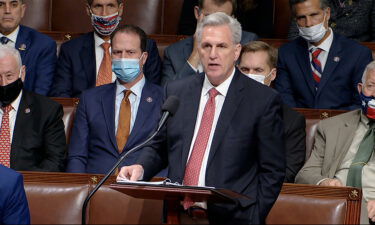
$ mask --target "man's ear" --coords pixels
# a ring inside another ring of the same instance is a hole
[[[26,67],[24,64],[21,68],[21,79],[24,83],[25,80],[26,72]]]
[[[21,5],[21,18],[23,18],[26,10],[26,5],[27,4],[23,3]]]
[[[91,17],[90,6],[89,4],[86,4],[86,12],[89,17]]]
[[[237,61],[240,55],[242,47],[241,44],[237,44],[235,47],[235,61]]]
[[[143,52],[143,55],[141,61],[142,61],[142,65],[144,66],[148,57],[148,52]]]
[[[362,92],[363,84],[362,83],[358,83],[357,85],[358,93],[360,94]]]
[[[195,6],[194,9],[194,14],[197,21],[199,21],[199,19],[201,15],[201,13],[202,13],[200,8],[197,6]]]
[[[270,82],[274,81],[276,77],[277,71],[277,70],[278,69],[274,68],[273,69],[270,76]]]
[[[122,3],[120,3],[118,13],[119,11],[119,16],[122,16],[124,7],[124,4]]]

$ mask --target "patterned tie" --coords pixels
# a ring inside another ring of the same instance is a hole
[[[209,89],[209,98],[205,106],[201,122],[192,151],[190,157],[186,166],[184,180],[184,185],[190,185],[194,186],[198,185],[199,177],[200,172],[208,141],[211,131],[214,117],[215,113],[215,98],[219,93],[215,88]],[[189,198],[185,198],[183,203],[184,209],[188,209],[190,207],[194,204]]]
[[[131,111],[131,105],[128,97],[132,92],[129,90],[125,90],[124,93],[124,97],[121,102],[119,116],[117,132],[116,137],[119,153],[121,154],[126,144],[128,137],[130,133],[130,129]]]
[[[312,69],[313,77],[316,82],[316,84],[320,84],[319,83],[321,79],[322,73],[322,68],[320,60],[318,58],[319,55],[323,50],[319,48],[315,48],[317,49],[311,49],[311,53],[312,57],[311,63]]]
[[[2,107],[3,113],[1,125],[0,138],[0,163],[6,167],[10,167],[10,152],[11,148],[10,137],[10,132],[9,117],[9,113],[12,109],[12,105],[8,105],[4,107]]]
[[[369,129],[362,140],[359,147],[354,159],[353,160],[348,173],[346,186],[349,186],[361,188],[362,186],[362,169],[364,165],[366,165],[370,158],[373,152],[375,144],[375,122],[370,122],[369,127]]]
[[[105,43],[100,44],[104,51],[104,55],[100,66],[99,69],[98,77],[97,79],[96,86],[98,86],[110,83],[112,82],[112,69],[110,53],[109,51],[110,45],[108,42],[103,42]]]
[[[11,40],[5,36],[2,36],[0,39],[0,41],[2,45],[5,45]]]

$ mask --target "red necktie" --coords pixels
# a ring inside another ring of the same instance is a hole
[[[198,184],[200,171],[201,169],[203,158],[205,154],[209,137],[211,132],[213,121],[215,113],[215,98],[219,93],[215,88],[209,89],[209,98],[205,106],[201,122],[191,154],[185,169],[184,184],[185,185],[197,186]],[[183,204],[185,209],[191,207],[194,203],[186,197]]]
[[[10,139],[10,132],[9,117],[9,113],[12,109],[12,105],[7,105],[6,107],[2,107],[3,113],[1,125],[0,136],[0,163],[6,167],[10,167],[10,152],[11,148]]]
[[[105,43],[100,44],[104,51],[104,55],[100,66],[99,69],[98,76],[96,84],[96,86],[98,86],[110,83],[112,82],[112,70],[111,59],[109,51],[110,45],[108,42],[103,42]]]
[[[314,50],[312,50],[312,59],[311,63],[312,67],[313,77],[316,82],[319,83],[322,75],[322,66],[320,60],[318,58],[319,55],[322,51],[322,49],[318,48]]]

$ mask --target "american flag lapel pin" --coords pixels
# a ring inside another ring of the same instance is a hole
[[[150,103],[153,101],[152,97],[147,97],[146,100],[149,104]]]
[[[17,48],[21,51],[27,50],[26,49],[26,45],[25,44],[21,44],[19,48]]]
[[[340,57],[337,56],[333,58],[334,62],[339,62],[340,61]]]

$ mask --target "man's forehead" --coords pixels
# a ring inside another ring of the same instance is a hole
[[[232,33],[231,30],[227,24],[222,25],[210,26],[210,25],[203,27],[202,34],[202,41],[205,40],[214,38],[212,39],[214,39],[221,42],[233,41]]]
[[[13,2],[21,2],[21,0],[0,0],[0,3],[4,3],[8,2],[12,3]]]
[[[118,5],[118,1],[116,0],[93,0],[92,3],[92,5],[107,5],[109,4]]]

